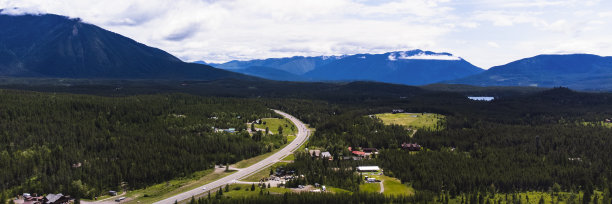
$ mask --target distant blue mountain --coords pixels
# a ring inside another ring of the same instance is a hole
[[[362,54],[337,56],[302,57],[298,56],[289,58],[274,58],[262,60],[240,61],[232,61],[221,64],[208,64],[215,67],[275,80],[306,81],[373,81],[413,85],[419,85],[460,78],[482,72],[483,70],[458,57],[448,53],[440,53],[418,50],[394,52],[382,54]],[[274,69],[290,73],[294,75],[275,73]],[[251,67],[259,67],[260,72]],[[289,78],[282,78],[284,76]]]
[[[238,61],[236,60],[220,64],[211,63],[207,65],[223,69],[231,70],[244,69],[250,67],[268,67],[286,71],[287,72],[292,73],[296,75],[301,75],[314,69],[318,67],[334,61],[341,58],[337,56],[325,56],[313,57],[293,56],[295,57],[283,58],[277,58],[261,59],[245,61]]]
[[[573,54],[571,55],[540,55],[515,61],[504,65],[494,67],[482,73],[460,79],[447,81],[444,83],[465,84],[483,86],[526,86],[549,87],[557,87],[562,86],[582,90],[612,90],[612,57],[604,57],[595,55],[583,54]]]
[[[483,70],[471,64],[463,59],[452,55],[448,53],[439,53],[417,50],[408,51],[392,52],[381,54],[360,54],[344,57],[335,61],[319,67],[305,74],[307,78],[319,81],[343,81],[366,80],[383,82],[400,84],[417,85],[429,84],[441,81],[460,78],[482,72]]]

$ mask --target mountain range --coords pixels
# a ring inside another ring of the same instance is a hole
[[[515,61],[504,65],[493,67],[482,73],[455,80],[445,81],[445,83],[458,84],[465,84],[481,86],[522,86],[545,87],[558,87],[562,86],[580,90],[608,91],[612,90],[612,57],[605,57],[587,54],[571,54],[567,55],[540,55]]]
[[[11,77],[40,77],[69,78],[109,78],[132,79],[193,79],[210,80],[226,78],[245,79],[255,79],[252,77],[204,65],[184,62],[168,53],[162,50],[144,45],[126,37],[103,29],[94,25],[83,22],[79,19],[73,19],[63,16],[47,14],[43,15],[0,15],[0,69],[0,76]]]
[[[213,66],[237,72],[275,80],[304,81],[352,81],[361,80],[413,85],[421,85],[437,83],[474,85],[479,86],[520,86],[543,87],[567,87],[579,90],[606,91],[612,91],[612,57],[605,57],[588,54],[540,55],[515,61],[507,64],[493,67],[487,70],[483,70],[458,57],[448,53],[439,53],[417,50],[377,54],[362,54],[337,56],[274,58],[262,60],[242,61],[233,61],[221,64],[210,64]],[[290,72],[293,65],[302,63],[307,64],[308,72]]]
[[[448,53],[440,53],[418,50],[411,51],[400,51],[381,54],[363,54],[335,56],[302,57],[298,56],[287,58],[274,58],[262,60],[240,61],[232,61],[221,64],[208,64],[216,67],[275,80],[279,80],[279,75],[292,79],[302,81],[373,81],[411,85],[421,85],[468,76],[484,71],[461,58]]]
[[[382,54],[362,54],[334,56],[274,58],[261,60],[235,61],[219,64],[187,63],[162,50],[154,48],[80,20],[52,14],[36,15],[0,15],[0,77],[69,78],[102,79],[156,79],[179,80],[215,80],[219,79],[260,80],[264,78],[281,81],[372,81],[410,85],[422,85],[435,83],[462,84],[481,86],[519,86],[552,87],[562,86],[580,90],[612,91],[612,58],[586,54],[558,55],[540,55],[484,70],[473,65],[464,59],[448,53],[441,53],[419,50],[389,52]]]

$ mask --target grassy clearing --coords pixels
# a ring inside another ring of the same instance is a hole
[[[205,184],[209,183],[226,176],[234,173],[234,171],[226,172],[213,172],[213,169],[208,169],[210,170],[200,171],[195,173],[189,177],[174,179],[166,183],[162,183],[147,187],[146,189],[140,189],[133,191],[128,192],[124,197],[130,197],[134,199],[126,203],[152,203],[172,196],[180,193],[186,191],[193,189]]]
[[[352,192],[351,191],[339,188],[331,187],[325,187],[327,188],[327,192],[336,193],[345,193],[352,194]]]
[[[269,128],[269,130],[273,133],[277,134],[278,132],[279,127],[283,127],[283,135],[295,135],[298,131],[294,124],[289,120],[284,118],[283,119],[275,118],[263,118],[262,120],[262,124],[255,124],[255,128],[264,129]]]
[[[384,190],[383,194],[388,195],[406,195],[406,196],[415,194],[415,190],[413,188],[401,183],[399,179],[382,175],[364,174],[362,175],[367,176],[365,175],[369,176],[367,177],[374,178],[381,181],[382,182],[384,186]],[[379,183],[371,183],[373,184],[380,185]]]
[[[582,124],[586,126],[591,125],[600,125],[604,127],[612,128],[612,123],[606,123],[602,121],[600,122],[582,122]]]
[[[359,191],[364,192],[379,193],[380,191],[380,184],[378,183],[364,183],[366,184],[361,184],[359,187]]]
[[[281,162],[280,163],[276,163],[272,165],[269,167],[262,169],[256,173],[249,176],[245,178],[241,179],[241,181],[254,182],[259,182],[262,178],[266,178],[270,176],[270,169],[274,169],[273,170],[280,166],[284,166],[285,164]]]
[[[414,189],[403,184],[401,182],[399,179],[385,176],[379,176],[379,179],[383,182],[384,188],[384,194],[387,195],[403,195],[407,196],[416,194]]]
[[[437,114],[427,113],[400,113],[396,114],[388,113],[382,114],[376,114],[375,116],[383,121],[384,124],[391,125],[391,124],[400,125],[410,128],[417,129],[428,129],[432,130],[441,129],[444,127],[439,126],[438,122],[444,120],[445,116]]]
[[[275,187],[262,189],[255,184],[255,190],[251,190],[252,184],[233,184],[229,186],[229,191],[227,192],[225,191],[225,187],[223,187],[223,196],[229,198],[240,198],[249,197],[260,196],[260,191],[264,191],[261,193],[266,194],[270,191],[270,194],[282,194],[286,192],[291,192],[291,189],[279,188]],[[208,196],[208,191],[207,193],[201,194],[195,197],[203,196],[206,197]],[[214,197],[218,194],[215,192],[211,192],[211,197]],[[186,204],[189,200],[181,202]]]

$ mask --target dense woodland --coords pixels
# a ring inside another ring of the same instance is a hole
[[[442,195],[437,201],[462,198],[465,203],[480,203],[479,195],[533,191],[551,191],[584,192],[587,196],[595,191],[604,191],[604,202],[610,203],[609,188],[612,176],[612,130],[599,122],[612,117],[612,94],[575,92],[564,88],[516,94],[505,93],[492,102],[470,101],[462,93],[434,91],[394,85],[354,83],[340,86],[320,85],[320,90],[305,89],[293,95],[278,97],[287,91],[300,89],[300,83],[274,93],[265,93],[265,89],[254,89],[236,98],[216,97],[227,95],[192,92],[206,97],[180,94],[126,95],[104,96],[40,93],[4,90],[0,99],[0,144],[3,148],[0,154],[1,187],[11,193],[26,191],[35,192],[61,191],[88,195],[110,189],[117,189],[123,181],[131,188],[161,182],[207,168],[217,163],[230,163],[268,151],[274,146],[272,139],[257,141],[244,134],[213,133],[211,128],[247,127],[243,123],[257,118],[274,116],[268,108],[280,109],[295,116],[317,129],[306,147],[328,150],[335,157],[349,155],[347,147],[374,147],[382,150],[375,159],[362,161],[322,161],[297,153],[295,162],[286,166],[306,176],[288,185],[319,183],[358,192],[361,177],[352,170],[359,165],[380,165],[386,173],[417,189],[417,196],[402,199],[406,202],[432,200]],[[398,108],[411,112],[439,113],[446,116],[439,130],[420,130],[412,138],[404,127],[383,125],[381,121],[366,115],[387,112]],[[331,195],[311,196],[299,195],[269,196],[240,200],[216,200],[222,203],[257,203],[282,202],[284,198],[316,202],[337,201],[345,203],[360,196],[372,196],[372,203],[394,201],[375,195]],[[413,154],[400,149],[402,142],[418,142],[425,149]],[[71,164],[82,162],[82,167],[72,169]],[[77,89],[70,92],[90,93],[90,90]]]
[[[80,95],[38,93],[0,90],[0,184],[2,189],[10,189],[14,192],[67,193],[74,196],[92,197],[108,190],[132,189],[166,181],[173,178],[189,175],[193,172],[211,168],[216,164],[232,163],[270,151],[278,140],[265,137],[256,141],[244,131],[246,122],[259,118],[276,116],[275,114],[260,103],[246,99],[208,98],[178,94],[168,95],[149,95],[114,98]],[[236,128],[240,132],[233,134],[214,131],[214,128]]]

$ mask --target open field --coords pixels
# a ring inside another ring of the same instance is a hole
[[[413,188],[403,184],[401,182],[399,179],[382,175],[364,174],[362,175],[379,180],[384,184],[384,190],[383,194],[388,195],[404,195],[406,196],[415,194],[415,190]],[[380,183],[368,183],[370,184],[375,184],[377,187],[377,191],[372,191],[375,185],[366,185],[367,183],[360,185],[360,191],[373,192],[380,192]],[[362,189],[364,186],[366,189]]]
[[[364,183],[359,186],[359,190],[362,192],[365,192],[376,193],[380,192],[380,184],[378,183]]]
[[[386,176],[379,176],[378,178],[383,182],[384,188],[384,194],[387,195],[406,195],[406,196],[415,194],[415,190],[414,189],[403,184],[401,182],[399,179]]]
[[[263,118],[262,120],[262,124],[255,124],[255,128],[260,129],[264,129],[269,128],[270,132],[277,134],[278,132],[279,127],[283,127],[283,135],[295,135],[297,132],[297,130],[293,123],[287,119],[271,118]]]
[[[226,172],[222,170],[213,171],[215,169],[208,169],[210,170],[201,171],[194,173],[192,176],[184,178],[180,178],[169,181],[166,183],[162,183],[147,187],[146,189],[140,189],[133,191],[128,192],[125,197],[129,197],[134,198],[126,203],[150,203],[161,200],[179,193],[193,189],[205,184],[212,182],[218,179],[231,174],[235,171]]]
[[[331,187],[327,186],[326,189],[327,187],[327,192],[336,193],[345,193],[352,194],[352,192],[351,191],[339,188]]]
[[[417,129],[433,129],[431,130],[440,129],[444,127],[439,126],[438,122],[444,120],[445,116],[437,114],[427,113],[400,113],[396,114],[388,113],[381,114],[376,114],[375,116],[383,121],[384,124],[391,125],[391,124],[400,125],[410,128]]]

